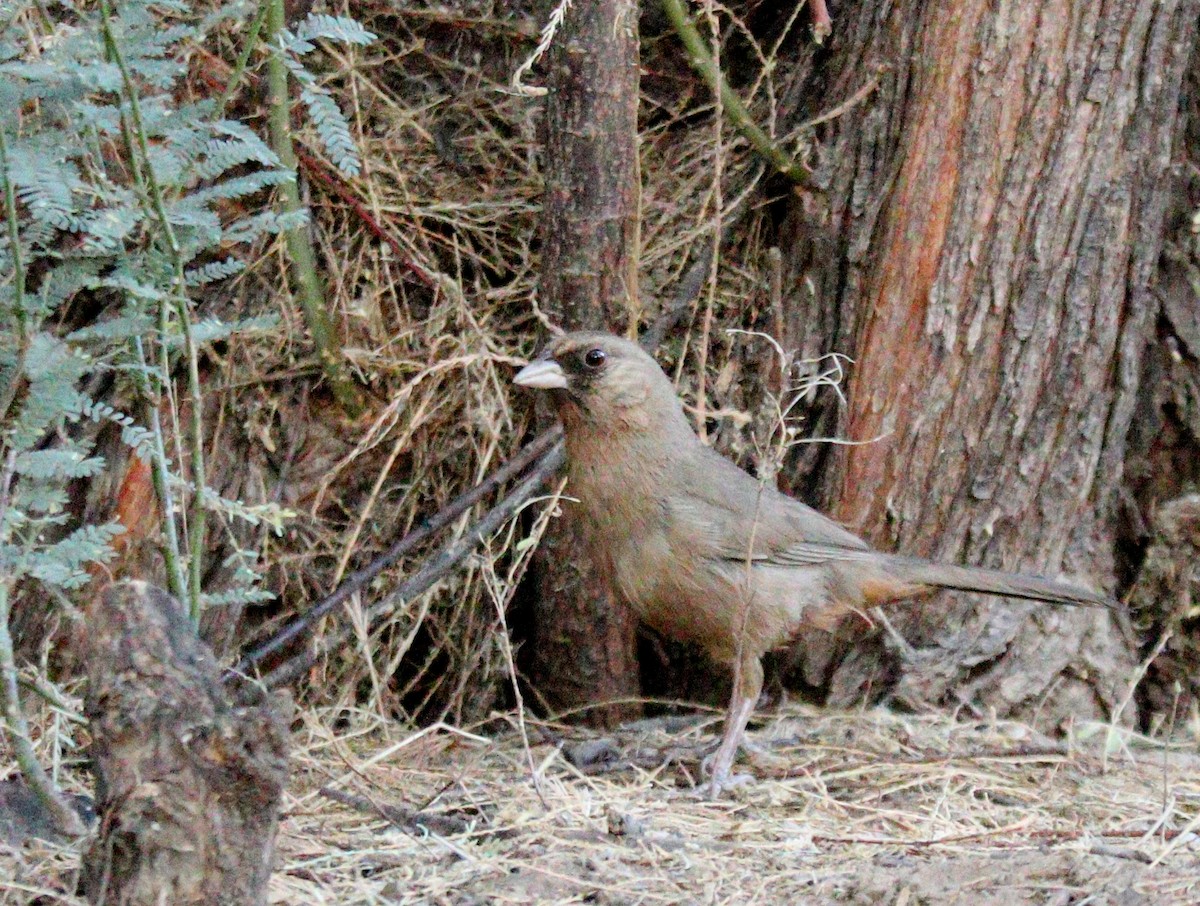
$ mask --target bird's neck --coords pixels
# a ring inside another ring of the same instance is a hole
[[[606,523],[612,525],[630,524],[655,517],[661,510],[661,491],[671,484],[667,479],[682,452],[697,441],[681,413],[677,419],[653,425],[629,424],[619,420],[609,420],[603,425],[581,421],[572,423],[565,418],[569,480],[567,495],[578,499],[585,511],[602,515]]]

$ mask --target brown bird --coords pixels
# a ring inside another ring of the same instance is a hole
[[[633,343],[605,333],[579,332],[559,337],[513,378],[518,385],[550,391],[566,433],[569,495],[577,500],[592,558],[620,595],[646,624],[665,635],[701,644],[713,659],[733,665],[734,686],[723,737],[712,764],[711,794],[730,782],[730,771],[762,686],[762,654],[791,640],[803,626],[831,629],[848,613],[944,587],[1061,604],[1112,606],[1100,593],[1038,577],[943,564],[873,551],[865,542],[819,512],[763,484],[706,446],[694,433],[671,382],[651,356]]]

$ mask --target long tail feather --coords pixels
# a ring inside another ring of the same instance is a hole
[[[1116,602],[1101,593],[1070,584],[1032,575],[1012,573],[982,568],[947,565],[924,560],[893,555],[887,558],[885,570],[902,581],[927,586],[993,594],[1014,598],[1070,605],[1117,608]]]

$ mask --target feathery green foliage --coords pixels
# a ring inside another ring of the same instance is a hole
[[[109,374],[155,411],[179,367],[195,366],[196,347],[182,341],[189,336],[199,343],[224,338],[239,327],[208,319],[197,331],[188,291],[234,274],[244,266],[233,250],[263,232],[228,223],[217,205],[238,200],[257,207],[268,199],[263,191],[295,177],[245,124],[216,117],[213,102],[180,103],[185,50],[235,10],[253,12],[234,3],[223,16],[202,20],[183,4],[131,1],[113,10],[105,2],[54,22],[31,7],[7,18],[0,40],[0,171],[6,211],[0,270],[6,278],[0,288],[0,443],[14,463],[9,500],[0,530],[0,566],[11,583],[33,580],[69,589],[87,582],[86,565],[107,561],[119,525],[73,525],[67,510],[67,482],[94,475],[103,468],[80,424],[83,419],[114,421],[136,454],[153,461],[160,490],[176,504],[164,520],[171,589],[198,613],[202,602],[182,576],[200,573],[203,546],[181,544],[198,520],[180,520],[180,512],[217,511],[222,518],[245,518],[203,487],[204,476],[168,460],[161,436],[83,390]],[[80,304],[100,305],[102,315],[89,326],[64,335],[57,324]],[[226,598],[258,599],[251,582]],[[188,439],[193,447],[203,439],[198,431]]]
[[[0,181],[5,213],[0,245],[0,457],[10,465],[8,492],[0,523],[0,572],[11,585],[32,580],[70,589],[87,582],[86,566],[109,559],[119,524],[79,525],[68,509],[68,482],[94,477],[105,468],[83,428],[86,421],[113,422],[135,454],[151,463],[160,500],[165,503],[164,550],[170,587],[198,615],[203,606],[260,600],[253,552],[238,551],[235,587],[207,596],[201,589],[204,515],[280,528],[287,511],[226,500],[205,485],[198,354],[203,345],[273,326],[270,312],[231,323],[195,313],[193,294],[244,269],[244,250],[262,237],[305,224],[307,212],[272,210],[271,190],[294,181],[296,175],[252,128],[222,115],[224,99],[185,100],[186,51],[232,20],[249,26],[256,5],[232,2],[205,16],[174,0],[102,2],[69,10],[17,4],[0,11]],[[301,88],[301,98],[334,162],[346,173],[358,172],[358,155],[344,116],[302,61],[322,40],[366,44],[374,37],[348,18],[314,14],[282,34],[268,52],[282,56]],[[195,420],[186,436],[167,443],[158,422],[161,408],[185,399]],[[84,389],[111,386],[140,400],[144,421],[128,415]],[[84,327],[63,331],[82,304],[101,313]],[[171,461],[166,450],[183,451],[183,461]]]
[[[269,312],[230,323],[194,311],[199,292],[242,271],[247,247],[263,236],[304,224],[307,213],[295,201],[295,172],[251,128],[223,115],[233,84],[219,98],[194,101],[186,85],[188,51],[225,23],[254,21],[234,75],[242,74],[268,9],[235,0],[204,16],[180,0],[98,0],[98,4],[50,6],[19,1],[0,4],[0,430],[0,713],[28,782],[66,830],[79,823],[38,763],[16,693],[16,666],[8,622],[13,595],[32,583],[46,588],[45,600],[63,601],[92,582],[89,570],[112,559],[122,524],[86,521],[72,503],[71,483],[97,478],[107,466],[94,448],[89,422],[114,424],[133,454],[150,463],[161,514],[162,549],[169,586],[197,620],[205,607],[255,603],[271,596],[259,587],[258,555],[235,542],[223,565],[233,579],[216,593],[202,588],[207,517],[279,530],[291,514],[276,505],[253,505],[223,497],[206,485],[200,347],[272,325]],[[300,61],[320,39],[365,43],[371,37],[351,20],[312,15],[270,53],[288,58],[318,132],[339,168],[357,173],[358,160],[345,118]],[[106,400],[110,396],[136,399],[140,421]],[[274,189],[287,193],[283,212],[271,210]],[[161,425],[183,422],[187,428],[168,440]]]
[[[336,103],[320,84],[316,76],[303,66],[301,58],[316,49],[316,41],[322,39],[360,45],[365,45],[374,41],[376,37],[351,18],[309,13],[307,18],[294,30],[281,29],[277,51],[281,53],[289,72],[301,87],[301,98],[317,131],[319,137],[334,164],[348,176],[357,176],[362,169],[349,124]]]

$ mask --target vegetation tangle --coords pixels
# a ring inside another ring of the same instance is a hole
[[[148,903],[1193,903],[1200,900],[1200,637],[1194,564],[1200,545],[1200,50],[1200,0],[986,4],[582,0],[316,3],[290,0],[15,0],[0,8],[0,904]],[[512,379],[552,338],[584,329],[635,338],[667,375],[691,433],[768,486],[803,500],[885,553],[1074,581],[1122,604],[1113,611],[1053,610],[951,591],[893,610],[866,609],[768,654],[737,770],[757,780],[713,803],[697,797],[735,673],[638,622],[583,553],[559,427]]]

